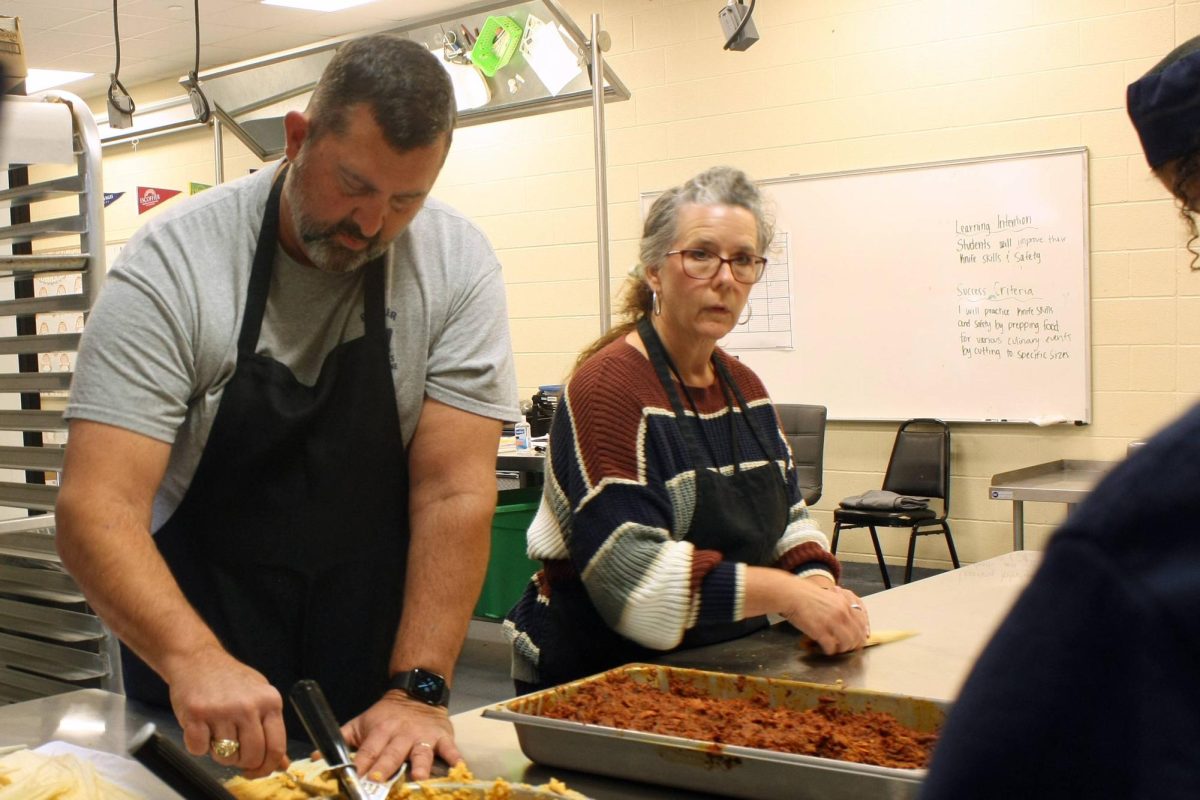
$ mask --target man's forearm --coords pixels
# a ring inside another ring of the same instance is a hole
[[[490,525],[495,506],[494,475],[491,490],[483,487],[427,500],[416,496],[412,498],[411,535],[402,618],[390,665],[391,673],[418,666],[438,672],[449,679],[465,638],[471,614],[486,572],[490,545]]]
[[[156,547],[148,530],[132,521],[128,514],[111,507],[105,514],[103,502],[94,504],[91,509],[83,510],[68,496],[57,508],[58,547],[65,566],[82,588],[87,599],[108,627],[153,669],[165,678],[183,665],[192,654],[207,647],[220,648],[219,641],[186,600]]]

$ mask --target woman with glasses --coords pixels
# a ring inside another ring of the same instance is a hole
[[[551,686],[629,662],[651,660],[663,652],[740,637],[766,625],[766,613],[779,613],[830,654],[862,646],[870,624],[857,596],[836,586],[839,566],[801,499],[794,467],[777,415],[763,386],[751,370],[717,347],[746,311],[751,288],[764,274],[772,231],[757,188],[737,169],[717,166],[660,195],[649,212],[623,310],[626,319],[586,349],[576,363],[551,427],[545,492],[528,534],[528,554],[544,563],[503,625],[513,648],[513,679],[519,693]]]

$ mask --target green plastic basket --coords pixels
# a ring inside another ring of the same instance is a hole
[[[497,71],[508,63],[518,47],[522,33],[522,26],[507,16],[488,16],[471,51],[471,60],[486,76],[493,77]]]
[[[492,527],[491,550],[486,578],[474,612],[475,616],[498,620],[503,618],[521,596],[532,575],[541,568],[540,563],[529,559],[526,554],[526,532],[536,513],[542,493],[540,486],[500,491]]]

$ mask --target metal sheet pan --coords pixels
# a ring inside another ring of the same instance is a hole
[[[671,679],[688,681],[710,696],[723,699],[766,695],[771,705],[805,709],[815,706],[821,697],[835,697],[839,706],[852,711],[882,711],[894,715],[902,724],[924,732],[938,730],[949,707],[939,701],[819,684],[634,663],[605,673],[521,697],[484,709],[483,716],[513,722],[523,753],[539,764],[754,800],[777,797],[801,800],[858,800],[865,798],[914,799],[927,770],[892,768],[736,746],[719,746],[708,742],[540,717],[541,710],[571,696],[580,686],[613,674],[626,673],[635,681],[665,689]]]

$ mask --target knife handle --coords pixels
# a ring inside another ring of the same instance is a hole
[[[290,694],[291,701],[313,744],[318,749],[332,770],[352,764],[349,750],[341,733],[339,725],[318,683],[313,680],[305,679],[297,682],[292,688]]]
[[[218,781],[202,769],[191,756],[158,731],[153,723],[147,723],[130,739],[127,750],[134,758],[186,800],[235,800],[234,796]]]

